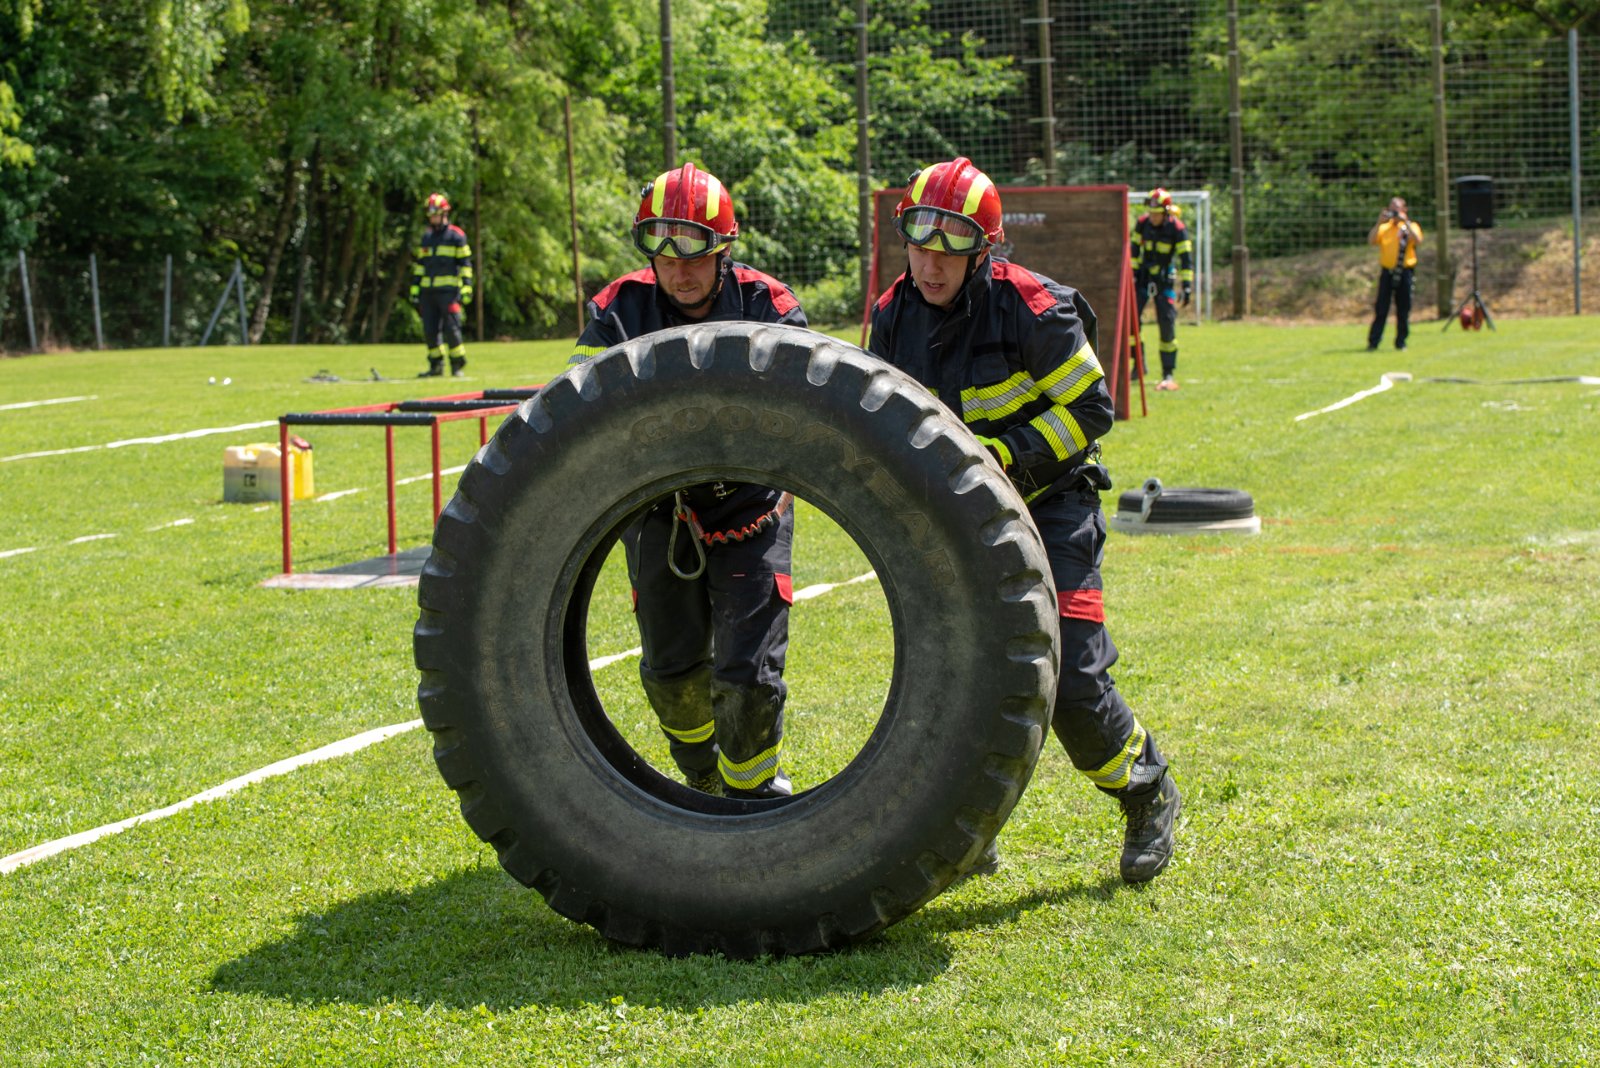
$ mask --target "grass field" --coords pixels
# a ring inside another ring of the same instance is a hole
[[[1506,380],[1600,374],[1591,319],[1503,320],[1497,333],[1419,328],[1407,352],[1364,352],[1362,328],[1211,325],[1181,331],[1183,388],[1109,434],[1105,456],[1121,489],[1145,480],[1249,489],[1264,523],[1259,536],[1111,537],[1104,571],[1121,688],[1166,750],[1187,795],[1176,861],[1152,886],[1130,891],[1115,877],[1120,820],[1051,742],[1001,838],[1003,869],[948,893],[867,945],[833,956],[739,963],[618,949],[510,880],[466,827],[418,729],[0,875],[0,1066],[37,1065],[1589,1065],[1600,1061],[1600,490],[1600,386]],[[223,446],[275,438],[275,427],[111,448],[96,445],[274,420],[280,413],[543,380],[560,370],[565,344],[474,345],[466,383],[370,382],[369,366],[406,374],[422,363],[418,347],[187,349],[0,360],[0,857],[168,805],[273,762],[416,716],[410,588],[292,591],[260,588],[280,567],[277,507],[221,503]],[[881,594],[862,582],[795,607],[790,741],[798,786],[836,770],[869,726],[890,669]],[[296,566],[309,571],[384,552],[382,435],[373,429],[311,428],[319,492],[355,492],[297,507]],[[801,515],[795,586],[843,581],[864,569],[853,545],[814,512]],[[620,652],[637,641],[617,590],[591,628],[592,655]],[[400,543],[423,545],[431,532],[429,486],[423,480],[400,488]],[[645,749],[652,743],[625,662],[597,672]],[[397,432],[400,475],[427,471],[427,431]],[[1416,379],[1323,416],[1295,419],[1376,384],[1390,370]],[[476,446],[475,422],[447,428],[445,464],[463,464]],[[345,382],[304,381],[325,368]]]

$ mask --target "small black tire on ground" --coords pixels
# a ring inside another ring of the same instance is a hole
[[[1046,557],[1023,501],[958,420],[909,377],[846,343],[798,327],[718,322],[668,330],[622,344],[559,376],[508,418],[468,466],[435,529],[433,549],[420,581],[414,643],[422,718],[433,736],[435,761],[468,823],[516,879],[540,892],[554,910],[623,944],[736,958],[816,952],[848,946],[909,915],[947,886],[991,842],[1026,787],[1048,725],[1058,656],[1055,600]],[[895,664],[884,708],[863,749],[836,775],[779,802],[738,801],[701,795],[667,778],[638,756],[606,717],[589,674],[585,623],[596,578],[623,525],[644,506],[677,488],[718,478],[751,481],[790,490],[837,521],[858,543],[877,572],[893,624]]]
[[[1188,523],[1243,519],[1254,516],[1253,496],[1244,490],[1213,488],[1175,487],[1162,489],[1152,503],[1146,521],[1150,523]],[[1142,490],[1121,492],[1118,499],[1118,513],[1138,516],[1143,509],[1145,494]]]

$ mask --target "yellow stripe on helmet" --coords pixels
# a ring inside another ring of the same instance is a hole
[[[711,222],[717,219],[721,211],[721,207],[726,198],[723,195],[723,190],[719,180],[710,174],[706,174],[707,183],[706,196],[706,213],[707,221]]]
[[[665,209],[665,200],[667,185],[667,180],[671,172],[664,172],[658,176],[652,184],[651,211],[657,217],[661,217]]]
[[[920,203],[925,188],[934,168],[930,167],[922,170],[917,176],[910,192],[910,200],[914,203]]]
[[[981,202],[983,195],[993,184],[989,178],[980,172],[971,184],[961,212],[969,217],[975,214]]]

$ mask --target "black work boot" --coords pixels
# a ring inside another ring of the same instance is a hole
[[[429,356],[428,360],[429,366],[427,370],[423,372],[419,372],[417,377],[438,377],[443,376],[443,369],[444,361],[443,357]]]
[[[1120,866],[1122,879],[1129,883],[1147,882],[1164,870],[1173,855],[1175,825],[1181,806],[1181,794],[1169,771],[1156,787],[1133,796],[1120,796],[1118,800],[1126,816],[1127,824]]]
[[[699,775],[685,774],[686,783],[690,788],[712,796],[723,796],[723,782],[719,772],[714,768],[709,771]]]
[[[466,363],[466,357],[450,357],[451,376],[455,377],[463,377]]]
[[[752,789],[734,787],[723,782],[723,796],[739,799],[771,799],[791,796],[793,791],[791,781],[785,772],[779,767],[773,778]]]

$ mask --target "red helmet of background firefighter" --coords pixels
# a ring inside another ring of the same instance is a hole
[[[644,187],[631,234],[637,248],[650,258],[660,290],[680,313],[691,319],[705,318],[721,289],[726,269],[731,260],[730,245],[738,237],[739,227],[730,194],[716,177],[690,164],[662,173]]]
[[[906,243],[912,281],[927,302],[941,308],[950,304],[991,250],[1004,240],[1000,195],[991,180],[964,157],[925,168],[913,175],[895,211],[895,228]]]

